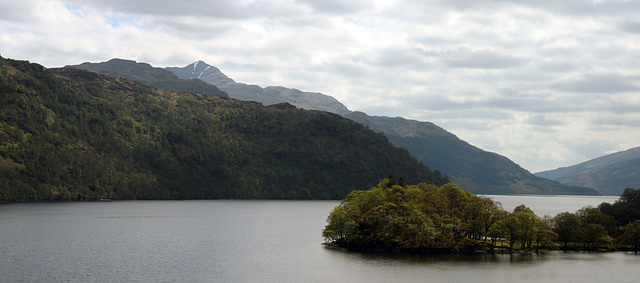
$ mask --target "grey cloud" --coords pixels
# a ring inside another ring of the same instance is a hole
[[[33,18],[33,9],[28,9],[29,5],[25,5],[22,1],[0,1],[0,22],[11,22],[16,21],[21,22],[25,22]]]
[[[630,33],[640,34],[640,22],[636,21],[626,21],[619,23],[617,26],[619,29]]]
[[[615,75],[608,74],[604,75],[587,75],[580,79],[570,81],[555,83],[551,85],[551,88],[562,91],[586,93],[622,93],[626,92],[639,91],[640,87],[635,82],[638,78],[619,76],[621,75]]]
[[[637,14],[640,10],[640,2],[636,1],[616,0],[606,0],[597,2],[590,0],[564,0],[562,1],[552,0],[462,0],[441,0],[440,3],[448,4],[462,10],[483,8],[491,10],[491,6],[508,4],[515,5],[532,7],[540,10],[577,16],[584,15],[620,15],[625,14],[630,15]]]
[[[616,116],[618,117],[605,117],[595,118],[591,120],[591,124],[604,128],[602,129],[609,128],[618,128],[622,126],[625,127],[636,128],[640,123],[640,117]],[[634,112],[637,113],[639,112]]]
[[[334,14],[345,14],[354,13],[367,10],[373,8],[373,4],[371,1],[363,0],[351,0],[347,1],[341,0],[297,0],[294,2],[302,3],[311,7],[317,12],[321,13]]]
[[[559,141],[567,148],[578,154],[587,157],[584,159],[590,159],[604,155],[609,150],[614,147],[611,143],[606,141],[595,139],[588,140],[578,139],[567,139]]]
[[[316,17],[308,16],[303,17],[298,17],[286,18],[281,20],[282,23],[288,26],[300,28],[301,27],[305,28],[306,27],[315,28],[323,30],[330,28],[331,24],[327,17],[322,17],[314,16]]]
[[[455,51],[443,53],[442,56],[443,60],[450,66],[454,68],[490,69],[502,69],[516,67],[526,64],[527,60],[502,54],[487,50],[473,51],[469,49],[459,49]]]
[[[533,115],[526,120],[527,123],[532,125],[548,127],[551,126],[555,126],[564,125],[565,123],[559,120],[554,118],[550,118],[546,115]]]
[[[508,91],[505,91],[499,96],[474,99],[469,99],[465,101],[456,101],[444,95],[416,95],[404,102],[416,108],[432,111],[452,110],[461,112],[474,111],[487,111],[487,113],[494,113],[486,117],[497,117],[495,111],[503,111],[546,114],[556,114],[586,111],[591,111],[605,107],[610,106],[596,105],[589,103],[592,99],[585,99],[584,95],[567,95],[558,99],[558,95],[541,93],[536,95],[524,95],[514,92]],[[554,121],[548,120],[549,124]],[[548,99],[553,96],[555,99]]]
[[[579,69],[580,67],[579,63],[573,60],[567,60],[559,58],[554,58],[547,60],[537,60],[535,63],[540,70],[545,72],[562,73],[566,73]]]
[[[233,32],[236,28],[234,26],[227,23],[208,22],[198,23],[188,20],[182,20],[179,18],[166,18],[155,18],[144,21],[145,26],[151,29],[161,29],[181,38],[186,38],[194,40],[211,40]]]
[[[365,65],[360,62],[355,61],[351,60],[336,60],[338,61],[331,62],[324,65],[322,69],[324,72],[328,72],[336,74],[343,78],[347,78],[350,80],[357,80],[365,77],[370,74],[369,69]]]
[[[459,40],[455,40],[455,39],[438,36],[416,36],[411,38],[410,37],[409,41],[411,44],[415,44],[429,46],[431,47],[436,46],[441,46],[453,44],[459,42]]]
[[[424,67],[423,61],[419,54],[413,50],[409,48],[396,48],[392,49],[386,49],[379,51],[379,52],[374,60],[373,64],[377,66],[385,68],[390,67]]]
[[[170,0],[154,1],[151,3],[147,1],[123,0],[100,1],[82,0],[68,0],[69,2],[81,5],[92,6],[98,9],[114,13],[161,16],[186,16],[212,18],[239,19],[267,17],[280,17],[299,14],[304,12],[301,6],[281,5],[272,1],[262,0],[251,1],[245,4],[239,1],[213,0],[174,1]]]
[[[499,97],[473,103],[469,105],[474,107],[506,109],[514,111],[519,111],[537,113],[552,113],[556,112],[573,111],[566,105],[560,105],[556,102],[538,98],[529,98],[507,97]]]
[[[640,113],[640,104],[622,103],[612,103],[611,105],[603,107],[605,109],[612,113],[623,114],[633,113],[632,114]],[[631,126],[637,127],[640,123],[630,123],[632,124],[628,124]]]

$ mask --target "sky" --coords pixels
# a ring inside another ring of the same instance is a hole
[[[349,0],[245,0],[223,1],[213,0],[153,1],[125,0],[98,1],[80,0],[0,0],[0,56],[7,58],[31,61],[51,68],[88,62],[103,62],[113,58],[131,59],[158,67],[182,67],[199,60],[215,66],[235,81],[263,86],[281,86],[331,95],[353,111],[362,111],[370,115],[397,117],[432,122],[477,147],[506,156],[532,173],[573,165],[603,155],[640,146],[640,1],[606,0],[503,0]]]

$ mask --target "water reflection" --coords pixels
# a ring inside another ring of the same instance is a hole
[[[432,282],[568,282],[636,282],[637,267],[640,263],[640,257],[631,253],[615,252],[611,253],[589,252],[568,252],[554,251],[538,254],[484,254],[462,255],[427,255],[405,254],[381,254],[357,252],[351,252],[325,248],[327,254],[335,264],[332,270],[339,271],[343,267],[350,267],[348,271],[337,273],[353,282],[385,282],[397,280]]]
[[[491,254],[487,253],[467,254],[414,254],[376,253],[370,252],[348,251],[331,248],[325,248],[332,256],[341,257],[349,261],[356,260],[364,263],[369,262],[372,264],[400,264],[404,265],[409,264],[421,265],[438,264],[452,264],[459,265],[485,263],[490,264],[503,264],[507,263],[514,264],[533,264],[542,262],[551,256],[544,253],[521,254],[497,253]]]

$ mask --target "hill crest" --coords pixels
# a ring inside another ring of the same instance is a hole
[[[286,102],[303,109],[316,110],[325,111],[342,115],[350,112],[347,107],[331,96],[315,92],[306,92],[296,89],[279,86],[269,86],[264,88],[256,85],[250,85],[242,83],[238,83],[221,72],[217,67],[209,65],[201,61],[197,61],[184,67],[168,67],[165,69],[170,71],[178,77],[184,79],[191,79],[198,78],[210,84],[214,85],[229,94],[230,97],[241,100],[259,102],[265,105],[269,105]]]
[[[603,156],[571,166],[534,173],[538,176],[558,181],[564,184],[588,187],[595,189],[604,194],[609,195],[621,195],[625,188],[629,188],[640,187],[640,155],[640,147],[637,147]]]
[[[106,62],[96,63],[92,63],[86,62],[79,65],[69,65],[64,68],[77,68],[86,70],[109,76],[126,78],[143,84],[161,89],[190,93],[188,92],[221,97],[227,97],[229,96],[214,85],[209,84],[197,79],[184,80],[179,78],[169,71],[161,68],[154,67],[147,63],[139,63],[135,61],[115,58]]]

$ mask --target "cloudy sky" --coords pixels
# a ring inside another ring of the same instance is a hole
[[[288,0],[178,1],[0,0],[0,55],[6,58],[29,60],[50,67],[108,60],[115,57],[146,62],[158,67],[185,66],[199,59],[217,67],[236,81],[263,86],[278,85],[331,95],[351,109],[374,115],[397,116],[435,123],[475,146],[504,155],[532,172],[572,165],[602,155],[640,146],[640,1],[596,0],[440,0],[420,1],[398,0]]]

